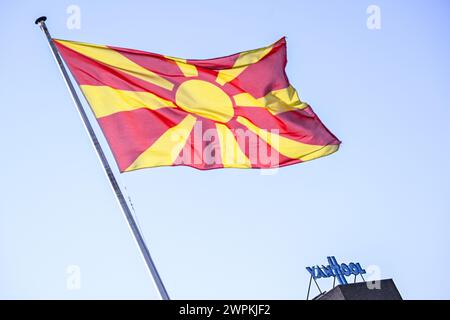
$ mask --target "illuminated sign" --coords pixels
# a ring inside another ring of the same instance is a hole
[[[334,256],[330,256],[332,257],[327,257],[328,262],[328,266],[319,266],[305,267],[310,274],[313,279],[333,277],[337,277],[339,283],[344,285],[348,283],[345,276],[355,275],[361,275],[367,272],[361,267],[360,263],[354,263],[352,262],[347,265],[346,263],[339,264]]]

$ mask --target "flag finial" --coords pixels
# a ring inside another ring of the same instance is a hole
[[[42,16],[40,17],[35,20],[35,24],[37,24],[37,25],[41,23],[46,21],[47,19],[47,17],[46,16]]]

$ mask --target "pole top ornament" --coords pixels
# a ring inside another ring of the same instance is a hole
[[[46,21],[47,19],[47,17],[46,16],[42,16],[40,17],[35,20],[35,24],[37,24],[37,25],[42,23]]]

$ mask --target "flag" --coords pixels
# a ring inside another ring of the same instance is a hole
[[[340,142],[323,124],[308,104],[300,100],[297,92],[290,84],[285,72],[286,60],[286,42],[284,37],[275,43],[266,47],[212,59],[184,59],[131,49],[54,39],[54,43],[84,94],[106,138],[121,173],[148,167],[186,165],[199,169],[230,168],[273,168],[307,161],[328,155],[338,150]]]

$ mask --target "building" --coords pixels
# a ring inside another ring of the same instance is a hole
[[[403,300],[393,280],[390,279],[379,280],[379,285],[375,286],[372,282],[363,282],[341,285],[343,284],[338,285],[330,290],[322,293],[314,298],[313,300]]]

